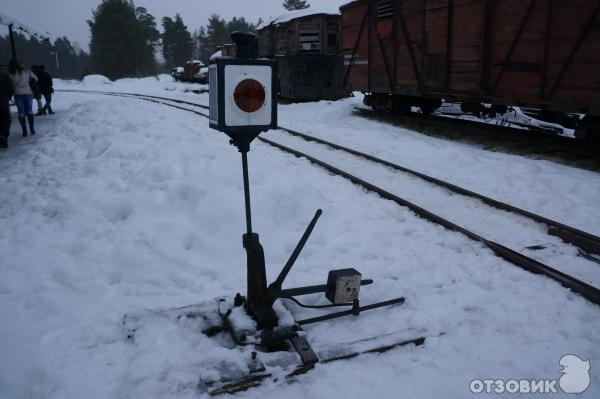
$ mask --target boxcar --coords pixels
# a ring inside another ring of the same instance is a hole
[[[273,58],[278,61],[279,76],[279,97],[295,100],[311,100],[338,99],[344,97],[347,93],[342,84],[343,61],[340,49],[341,36],[340,15],[318,12],[309,14],[305,10],[298,12],[293,12],[285,16],[274,18],[258,28],[258,55],[262,57]]]
[[[342,48],[345,59],[344,84],[349,90],[359,90],[366,93],[365,102],[374,107],[404,110],[410,106],[420,106],[424,112],[430,112],[441,103],[441,99],[463,102],[466,108],[479,107],[482,103],[493,104],[499,109],[509,105],[524,106],[541,110],[547,115],[577,113],[586,115],[579,123],[577,134],[594,141],[600,141],[600,0],[358,0],[342,6]]]

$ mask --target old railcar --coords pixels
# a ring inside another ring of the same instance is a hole
[[[365,102],[373,107],[405,110],[411,106],[418,106],[428,114],[444,100],[462,102],[464,108],[481,109],[482,103],[493,104],[497,111],[509,105],[523,106],[538,109],[541,115],[557,117],[566,113],[586,114],[578,124],[577,135],[595,143],[600,141],[600,0],[358,0],[342,6],[342,47],[345,59],[344,83],[349,89],[367,92]]]
[[[269,20],[258,28],[258,53],[259,57],[273,58],[278,61],[279,77],[279,95],[283,98],[302,101],[309,100],[339,99],[347,95],[342,83],[343,61],[340,49],[341,36],[340,19],[340,14],[306,10],[302,10]]]
[[[206,69],[206,65],[202,61],[198,60],[191,60],[186,63],[184,67],[174,68],[178,71],[173,71],[172,75],[176,81],[180,81],[184,82],[195,83],[207,84],[208,82],[207,74],[202,72]]]

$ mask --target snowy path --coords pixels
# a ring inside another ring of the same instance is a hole
[[[145,352],[126,341],[119,327],[123,314],[140,309],[188,305],[238,290],[245,285],[245,256],[240,244],[244,218],[239,154],[227,144],[227,138],[209,131],[204,118],[162,106],[134,100],[78,94],[62,94],[56,98],[57,117],[40,123],[35,145],[24,145],[19,138],[12,138],[13,150],[0,154],[0,250],[1,256],[0,283],[0,398],[196,398],[197,368],[208,355],[206,349],[182,341],[168,347],[160,335]],[[315,209],[323,208],[325,212],[287,284],[291,285],[322,283],[329,268],[356,267],[376,283],[361,292],[365,303],[405,295],[406,305],[306,328],[315,346],[409,328],[431,337],[423,348],[405,348],[352,361],[320,366],[291,385],[267,385],[236,397],[328,398],[334,395],[352,398],[469,398],[469,381],[476,378],[559,378],[559,357],[571,352],[591,361],[592,385],[583,397],[596,398],[600,393],[600,310],[547,278],[536,277],[501,260],[480,245],[419,218],[407,210],[364,191],[309,164],[257,143],[250,154],[254,220],[266,251],[270,279],[280,269]],[[314,313],[298,309],[299,318]]]

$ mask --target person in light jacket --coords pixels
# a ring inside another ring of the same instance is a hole
[[[27,137],[27,128],[25,118],[27,117],[31,134],[35,135],[34,122],[34,117],[32,108],[33,98],[33,93],[31,87],[31,83],[37,82],[37,78],[38,77],[23,67],[22,63],[12,58],[9,63],[9,75],[14,85],[15,93],[14,97],[17,105],[19,120],[23,133],[23,137]],[[30,82],[32,80],[35,82]]]

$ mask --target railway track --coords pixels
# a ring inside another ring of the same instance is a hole
[[[411,210],[421,217],[446,228],[463,234],[472,240],[482,243],[498,256],[515,265],[532,273],[546,276],[558,282],[565,287],[579,294],[594,303],[600,305],[600,290],[594,286],[498,242],[487,238],[471,229],[466,228],[415,203],[338,167],[329,162],[287,145],[259,136],[258,139],[262,142],[287,153],[304,158],[336,175],[344,178],[368,190]],[[518,215],[546,228],[547,236],[560,238],[565,245],[571,244],[579,248],[579,254],[592,262],[600,263],[600,237],[588,233],[564,224],[471,191],[453,184],[353,149],[287,128],[279,127],[280,130],[295,138],[326,148],[330,151],[342,152],[348,156],[355,157],[397,173],[405,174],[443,190],[469,198],[494,209]],[[198,111],[198,108],[206,110],[208,106],[188,101],[157,96],[129,93],[71,90],[71,92],[91,93],[138,99],[176,108],[208,118],[206,113]],[[535,250],[535,245],[529,248]],[[600,271],[600,265],[595,265]]]

